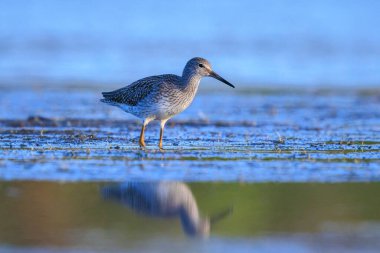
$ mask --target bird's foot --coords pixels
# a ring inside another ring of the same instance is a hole
[[[140,149],[144,151],[146,150],[146,146],[144,142],[140,142],[139,145],[140,145]]]
[[[159,147],[159,151],[161,152],[165,152],[165,150],[162,146],[161,144]]]

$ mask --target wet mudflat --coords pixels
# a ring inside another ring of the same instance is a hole
[[[158,123],[149,124],[146,133],[147,151],[140,150],[137,143],[142,122],[118,109],[99,103],[100,91],[112,88],[37,87],[2,87],[0,95],[0,201],[0,252],[215,252],[228,251],[251,252],[255,249],[266,252],[377,252],[379,246],[379,205],[378,197],[380,173],[380,93],[377,89],[352,91],[338,90],[294,90],[243,89],[233,93],[224,91],[201,90],[190,108],[167,123],[164,139],[165,152],[157,150],[159,127]]]
[[[137,145],[141,122],[117,108],[108,106],[99,102],[101,88],[66,89],[24,88],[3,88],[0,101],[0,177],[4,180],[121,181],[128,180],[232,181],[269,182],[317,181],[321,182],[380,181],[380,93],[377,89],[352,91],[338,90],[293,90],[243,89],[236,92],[202,90],[189,109],[167,123],[164,139],[165,153],[157,149],[159,129],[158,124],[149,124],[146,134],[147,150],[143,152]]]

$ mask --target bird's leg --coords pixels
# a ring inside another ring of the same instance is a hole
[[[167,121],[168,120],[161,120],[160,125],[160,135],[159,144],[159,148],[162,152],[163,150],[162,142],[163,136],[164,128]]]
[[[163,132],[164,128],[162,127],[161,126],[160,133],[159,148],[162,152],[163,149],[162,144]]]
[[[146,147],[145,140],[145,129],[148,124],[153,120],[155,119],[153,118],[146,118],[143,122],[143,124],[140,135],[139,142],[140,147],[143,149]]]
[[[139,144],[141,148],[145,148],[146,147],[145,140],[144,141],[145,137],[144,138],[145,126],[146,128],[145,121],[142,127],[139,141]]]
[[[140,135],[139,144],[141,148],[145,148],[146,147],[145,140],[145,129],[149,122],[153,120],[154,119],[148,118],[144,120]]]

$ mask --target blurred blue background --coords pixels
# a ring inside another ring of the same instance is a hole
[[[294,1],[290,0],[278,1],[150,1],[100,1],[63,1],[1,0],[0,8],[0,84],[5,85],[35,82],[56,83],[80,82],[90,84],[127,83],[148,75],[167,73],[180,74],[187,60],[195,56],[205,57],[213,63],[214,69],[227,79],[238,85],[270,85],[321,86],[331,85],[355,87],[374,86],[380,84],[380,35],[378,31],[380,23],[380,1]]]

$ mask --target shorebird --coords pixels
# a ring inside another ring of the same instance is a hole
[[[101,99],[102,102],[118,107],[126,112],[143,119],[142,127],[139,140],[139,144],[142,149],[146,147],[144,135],[146,126],[153,120],[160,120],[160,128],[159,149],[163,150],[162,143],[164,128],[167,121],[172,117],[185,110],[191,103],[196,94],[201,78],[209,76],[214,78],[234,88],[234,85],[227,81],[212,70],[211,65],[207,60],[199,57],[196,57],[189,60],[185,66],[181,76],[170,74],[151,76],[138,80],[127,86],[110,92],[102,92],[104,99]]]
[[[214,224],[232,213],[232,208],[228,208],[211,217],[201,217],[196,201],[189,187],[185,184],[181,182],[168,182],[163,181],[159,182],[129,182],[109,185],[102,188],[102,196],[106,199],[115,200],[120,203],[127,206],[138,213],[154,217],[172,218],[179,217],[181,221],[184,232],[189,236],[208,237],[210,232],[211,225]]]

